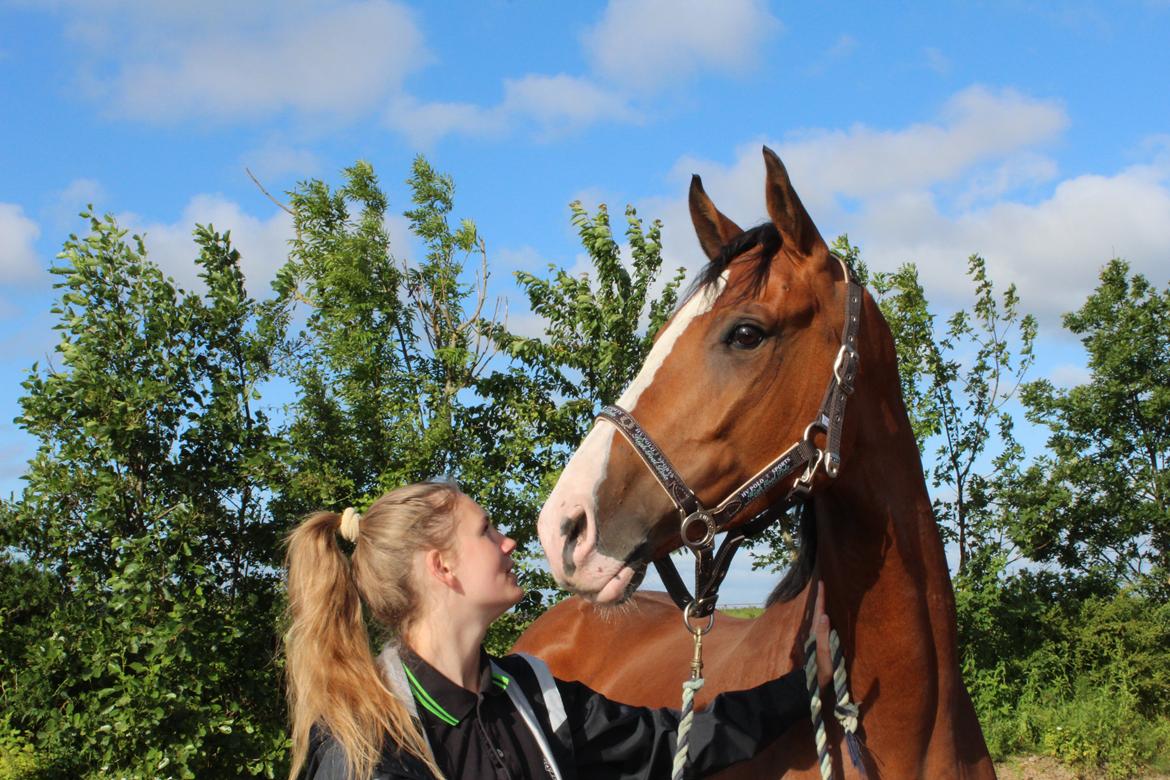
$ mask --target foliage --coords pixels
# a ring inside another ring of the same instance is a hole
[[[612,233],[608,211],[603,203],[592,216],[578,201],[571,204],[572,220],[597,276],[585,272],[575,277],[550,265],[551,278],[543,279],[523,271],[515,274],[533,312],[544,320],[544,337],[527,337],[510,332],[504,324],[488,325],[489,336],[513,362],[507,373],[498,373],[481,385],[492,402],[482,413],[498,421],[482,428],[494,435],[497,449],[502,443],[522,453],[536,504],[550,491],[572,448],[584,437],[601,405],[614,402],[635,376],[651,346],[653,337],[674,308],[684,271],[680,269],[655,297],[654,289],[661,267],[661,223],[655,220],[647,229],[632,207],[626,207],[626,238],[630,252],[628,263]],[[506,648],[540,610],[525,610],[522,603],[519,618],[510,617],[494,626],[500,649]],[[536,588],[552,589],[552,578],[532,572],[527,584],[532,595]],[[512,419],[500,419],[503,412]]]
[[[1170,758],[1170,608],[1133,591],[1114,591],[1109,580],[1026,570],[1008,575],[992,561],[976,560],[955,584],[964,673],[991,752],[997,758],[1016,753],[1044,752],[1086,772],[1113,777],[1130,777],[1144,766]]]
[[[920,449],[934,442],[935,456],[929,472],[934,488],[946,487],[950,495],[934,497],[935,512],[947,540],[957,545],[961,573],[980,546],[1001,544],[1002,528],[997,515],[998,477],[1013,470],[1023,454],[1013,435],[1014,421],[1006,407],[1032,363],[1036,323],[1032,315],[1021,315],[1014,284],[998,300],[983,258],[973,254],[968,260],[968,272],[976,292],[971,310],[959,309],[949,317],[945,331],[938,333],[915,267],[908,263],[895,272],[873,274],[874,292],[895,337],[904,396]]]
[[[525,338],[498,328],[492,334],[507,353],[516,359],[540,390],[546,406],[546,432],[549,445],[575,446],[586,433],[600,407],[614,402],[636,374],[649,351],[654,335],[673,311],[684,272],[681,267],[656,297],[651,294],[661,268],[661,223],[656,220],[646,229],[632,206],[626,208],[626,232],[631,261],[627,264],[613,235],[608,210],[602,203],[593,216],[578,202],[571,203],[572,221],[592,262],[595,278],[586,271],[576,276],[550,265],[551,278],[543,279],[526,272],[516,272],[517,281],[525,291],[532,311],[544,319],[544,338]],[[564,455],[559,449],[552,461]]]
[[[270,355],[281,329],[281,317],[248,298],[229,238],[208,228],[196,231],[204,296],[182,293],[147,258],[141,237],[128,238],[112,219],[88,215],[90,235],[70,238],[60,257],[57,314],[61,368],[33,369],[25,383],[18,423],[41,442],[26,474],[27,487],[17,501],[4,506],[0,524],[9,554],[2,562],[5,579],[25,578],[24,586],[4,593],[3,615],[17,623],[0,664],[0,690],[11,729],[35,737],[44,773],[176,777],[273,774],[285,742],[269,728],[277,714],[272,689],[273,620],[275,543],[260,498],[275,453],[266,417],[251,407],[257,386],[267,378]],[[41,608],[31,614],[14,596]]]
[[[1065,327],[1082,339],[1091,375],[1087,382],[1065,390],[1044,379],[1026,386],[1023,397],[1030,420],[1049,428],[1048,452],[1026,471],[1018,484],[1015,502],[1020,508],[1019,522],[1012,533],[1018,544],[1037,560],[1052,560],[1069,569],[1085,571],[1099,568],[1127,582],[1141,582],[1144,575],[1153,575],[1148,584],[1170,595],[1170,404],[1170,288],[1158,291],[1141,274],[1130,276],[1127,263],[1114,258],[1101,272],[1099,284],[1080,309],[1064,316]]]
[[[682,271],[663,283],[659,222],[647,225],[628,207],[622,246],[605,209],[571,204],[572,222],[592,264],[589,273],[518,274],[517,280],[544,328],[539,338],[512,332],[487,305],[488,251],[473,221],[454,221],[454,182],[419,157],[411,169],[408,218],[418,257],[392,252],[387,200],[370,165],[354,164],[338,189],[310,180],[290,194],[296,237],[267,301],[250,298],[229,236],[204,226],[195,230],[202,292],[180,291],[149,259],[142,239],[90,214],[88,236],[69,238],[57,266],[58,366],[33,367],[25,381],[19,424],[39,441],[21,496],[0,505],[0,777],[232,777],[281,774],[287,749],[278,657],[280,537],[305,511],[363,505],[392,486],[443,474],[457,478],[522,545],[521,579],[531,595],[491,630],[488,649],[501,653],[556,593],[536,559],[534,520],[539,504],[602,404],[613,402],[636,374],[657,331],[677,303]],[[844,235],[833,247],[871,285],[894,334],[905,398],[935,488],[947,492],[935,507],[962,556],[955,589],[963,672],[994,754],[1043,751],[1086,772],[1122,777],[1170,757],[1170,611],[1168,604],[1166,478],[1170,290],[1159,291],[1117,259],[1106,266],[1095,293],[1064,321],[1089,353],[1090,379],[1067,391],[1036,381],[1022,392],[1030,419],[1049,429],[1048,453],[1023,470],[1008,403],[1031,362],[1035,323],[1021,312],[1013,288],[998,296],[978,255],[968,260],[975,300],[940,328],[912,265],[882,275],[869,269]],[[276,382],[291,383],[297,398],[278,418],[260,395]],[[774,563],[787,559],[783,528],[770,538]],[[1021,552],[1050,567],[1022,567],[1011,556]]]

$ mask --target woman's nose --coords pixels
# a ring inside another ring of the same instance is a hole
[[[501,546],[501,549],[505,554],[509,554],[516,548],[517,544],[514,539],[508,536],[504,536]]]

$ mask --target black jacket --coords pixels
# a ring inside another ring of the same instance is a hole
[[[510,656],[494,660],[519,686],[537,717],[564,780],[669,778],[680,714],[676,710],[633,707],[607,699],[579,682],[555,681],[567,718],[560,731],[553,731],[545,701],[532,667],[522,658]],[[696,713],[691,732],[689,753],[693,776],[703,776],[750,757],[809,712],[802,671],[798,670],[749,690],[719,694],[707,709]],[[427,708],[419,708],[419,715],[449,779],[497,780],[508,773],[467,773],[464,768],[447,766],[441,751],[453,728],[482,728],[475,720],[481,717],[494,720],[487,731],[513,727],[499,722],[511,701],[504,699],[504,709],[497,705],[474,709],[457,725],[444,727]],[[313,731],[304,780],[347,780],[341,747],[321,729]],[[423,763],[388,744],[374,775],[374,780],[429,780],[430,776]],[[536,754],[523,756],[522,766],[541,766],[542,758],[531,737],[517,733],[518,739],[507,741],[511,748]],[[407,668],[414,667],[418,659],[408,659]]]

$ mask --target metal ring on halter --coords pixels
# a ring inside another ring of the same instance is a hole
[[[818,429],[827,434],[829,431],[829,420],[827,416],[823,415],[821,417],[809,423],[804,430],[802,437],[802,441],[812,442],[811,433],[814,429]]]
[[[683,621],[685,626],[690,633],[695,636],[701,636],[709,632],[713,627],[715,620],[715,612],[712,612],[708,617],[707,627],[697,628],[691,624],[691,610],[695,603],[693,600],[683,609]]]
[[[714,518],[706,511],[701,509],[694,512],[683,519],[680,526],[680,533],[683,543],[694,550],[709,546],[712,542],[717,530]],[[689,527],[696,522],[701,522],[704,527],[704,535],[698,540],[692,540],[688,534]]]

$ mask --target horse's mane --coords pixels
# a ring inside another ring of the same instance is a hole
[[[817,540],[815,513],[811,499],[798,507],[799,519],[799,548],[796,557],[766,600],[765,607],[769,607],[776,603],[787,602],[802,592],[811,577],[816,558]]]
[[[708,263],[700,272],[686,293],[680,300],[679,308],[696,293],[716,281],[734,260],[755,247],[760,246],[761,250],[753,262],[748,283],[744,289],[744,297],[754,297],[758,295],[767,281],[772,260],[782,244],[782,239],[776,227],[769,221],[744,231],[721,248],[719,255]]]

